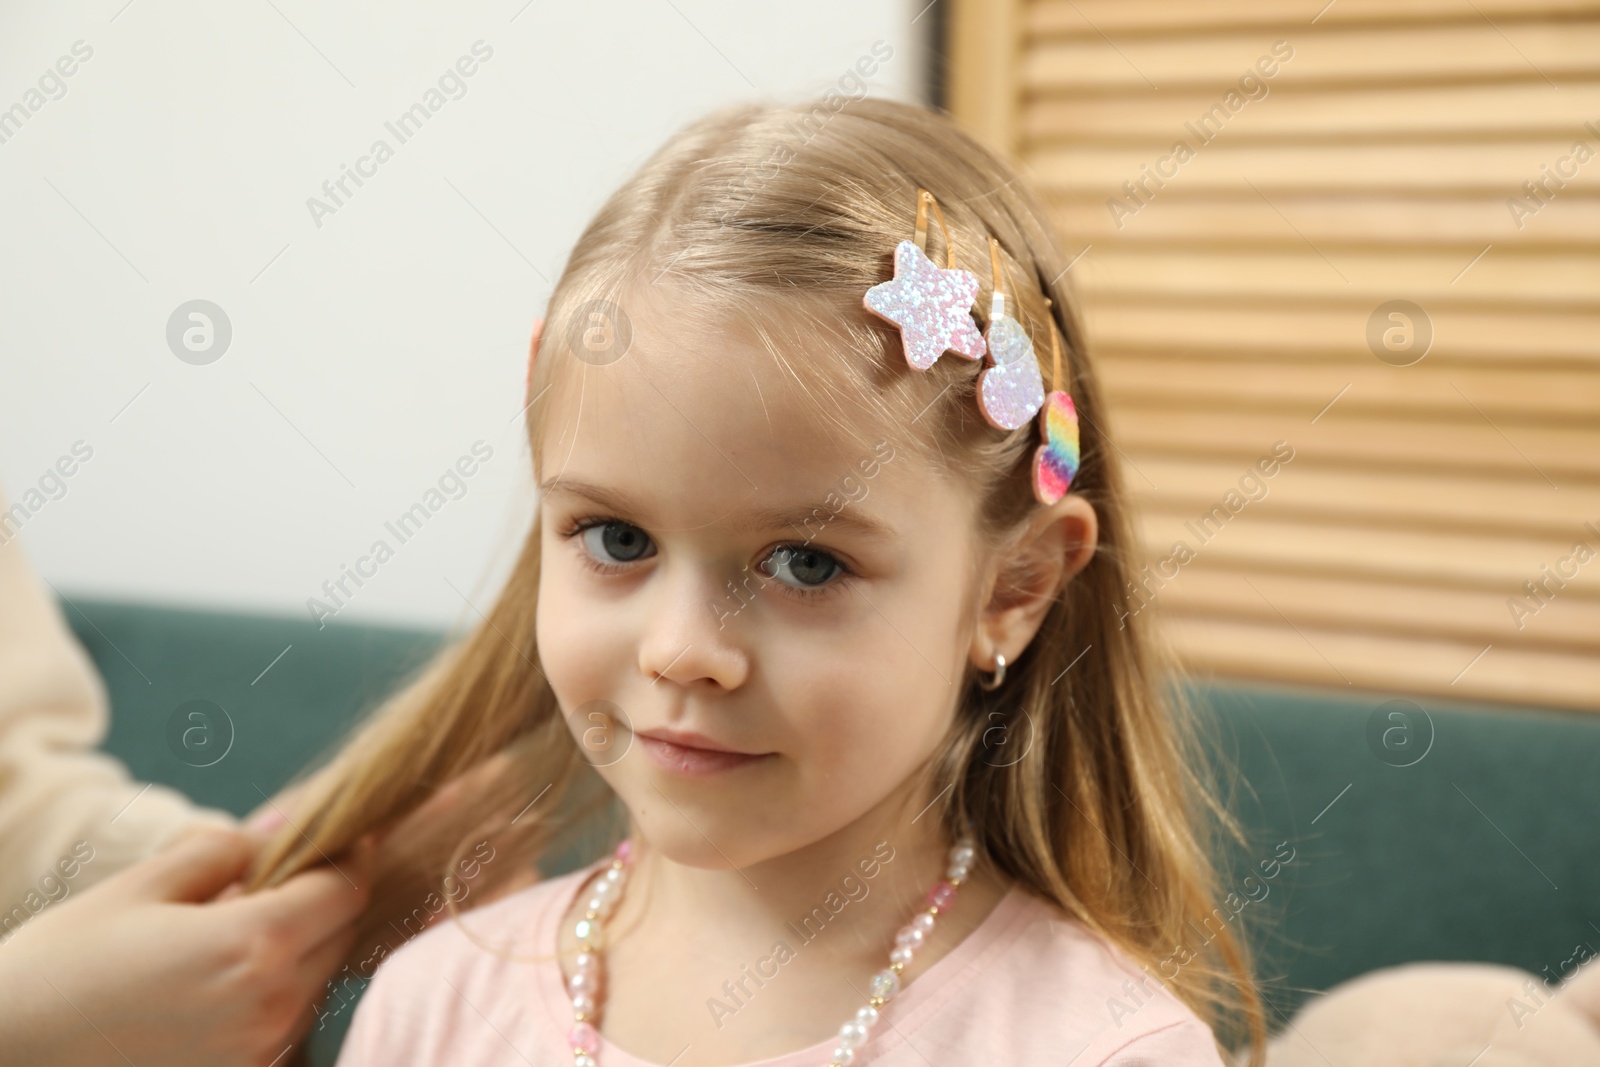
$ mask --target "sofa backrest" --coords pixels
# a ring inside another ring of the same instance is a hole
[[[1479,960],[1516,966],[1554,980],[1600,948],[1600,715],[1460,704],[1394,695],[1301,690],[1213,682],[1191,686],[1221,752],[1235,760],[1244,777],[1231,806],[1256,839],[1234,862],[1239,879],[1286,840],[1296,857],[1264,892],[1253,938],[1272,1003],[1287,1015],[1306,995],[1368,970],[1418,960]]]

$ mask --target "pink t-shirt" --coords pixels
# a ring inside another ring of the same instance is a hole
[[[977,928],[888,1002],[867,1043],[857,1049],[856,1064],[876,1067],[993,1064],[1068,1067],[1223,1067],[1210,1030],[1189,1009],[1142,974],[1128,958],[1044,899],[1013,886]],[[610,857],[585,868],[532,886],[461,915],[460,924],[445,916],[383,960],[357,1007],[335,1067],[570,1067],[574,1057],[564,1037],[571,1024],[571,1004],[554,954],[559,923],[584,880]],[[836,1043],[832,1036],[810,1047],[742,1067],[823,1067]],[[600,1067],[658,1067],[602,1039],[597,1057]],[[460,925],[501,954],[474,943]],[[530,962],[501,956],[546,958]]]

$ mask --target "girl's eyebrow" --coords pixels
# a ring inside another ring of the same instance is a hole
[[[869,539],[890,543],[898,542],[899,536],[893,527],[852,507],[847,499],[845,504],[836,514],[823,504],[755,509],[733,523],[736,529],[745,532],[764,532],[774,530],[798,530],[809,538],[829,529],[845,528]],[[581,496],[620,514],[642,516],[648,512],[625,493],[590,483],[563,477],[538,485],[540,494],[563,493]]]

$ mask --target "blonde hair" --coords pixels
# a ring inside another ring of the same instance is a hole
[[[553,292],[531,384],[527,425],[536,470],[541,469],[540,427],[565,391],[546,388],[574,369],[569,343],[599,300],[625,310],[629,288],[666,278],[698,316],[737,315],[751,327],[837,433],[862,441],[884,434],[978,496],[978,544],[995,552],[1037,506],[1030,483],[1036,422],[1005,434],[981,419],[974,396],[982,361],[943,357],[926,373],[907,372],[897,332],[861,307],[865,289],[891,276],[894,245],[910,235],[919,186],[935,194],[964,265],[980,277],[979,324],[990,306],[989,236],[995,237],[1020,291],[1008,308],[1028,331],[1049,375],[1050,333],[1057,330],[1081,424],[1082,463],[1071,488],[1098,512],[1099,544],[1089,563],[1064,587],[998,692],[981,695],[969,667],[953,726],[932,771],[953,789],[942,809],[948,835],[970,826],[982,855],[1013,881],[1059,906],[1153,972],[1215,914],[1220,885],[1211,850],[1234,826],[1208,786],[1191,717],[1172,683],[1176,667],[1130,603],[1138,553],[1103,403],[1065,278],[1068,264],[1042,206],[1014,169],[932,110],[868,97],[845,105],[737,106],[698,120],[673,137],[609,198],[580,237]],[[400,847],[378,880],[362,935],[386,931],[441,879],[472,839],[490,833],[513,859],[486,869],[485,888],[521,864],[564,848],[594,851],[581,832],[617,802],[578,750],[537,660],[535,625],[542,543],[536,521],[505,587],[485,618],[359,728],[316,777],[254,872],[252,887],[275,884],[417,808],[438,785],[505,751],[512,769],[476,782],[449,814]],[[1156,976],[1230,1043],[1248,1035],[1249,1062],[1258,1064],[1265,1027],[1244,944],[1225,926],[1173,974]],[[984,742],[995,702],[1033,739],[1021,758],[1002,764]],[[944,233],[930,224],[927,252],[943,266]]]

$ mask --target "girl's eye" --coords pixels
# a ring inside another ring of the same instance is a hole
[[[585,547],[596,560],[603,563],[628,563],[644,557],[649,546],[648,536],[640,528],[621,521],[604,521],[585,526],[578,531]]]
[[[845,574],[845,569],[839,561],[827,553],[802,546],[780,546],[760,565],[760,569],[769,576],[795,588],[796,592],[808,595],[821,592],[823,587],[837,574]],[[785,572],[792,576],[793,580],[785,576]]]

